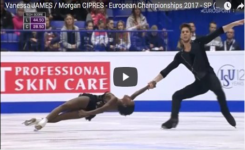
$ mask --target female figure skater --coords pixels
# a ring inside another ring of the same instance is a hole
[[[79,95],[77,98],[72,99],[57,107],[50,113],[47,117],[40,120],[33,118],[24,122],[25,126],[35,125],[36,130],[39,130],[43,128],[46,124],[47,123],[56,123],[63,120],[75,119],[79,119],[84,117],[89,121],[96,116],[96,114],[102,113],[106,111],[110,111],[114,110],[118,111],[121,115],[127,116],[132,114],[135,108],[134,102],[133,100],[139,95],[143,93],[149,88],[148,85],[143,88],[135,92],[133,95],[129,96],[125,95],[122,99],[117,98],[113,93],[107,92],[101,95],[96,95],[84,93]]]

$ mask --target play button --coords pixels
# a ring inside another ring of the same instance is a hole
[[[123,74],[123,81],[124,81],[130,77],[124,73]]]
[[[132,67],[118,67],[114,69],[113,77],[114,83],[115,86],[124,87],[129,87],[136,86],[138,81],[138,73],[136,68]]]

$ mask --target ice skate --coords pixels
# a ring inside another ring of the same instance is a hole
[[[178,119],[169,119],[168,121],[162,124],[162,128],[165,129],[167,129],[176,128],[176,127],[178,124]]]
[[[228,112],[222,112],[223,115],[227,121],[230,125],[236,128],[236,122],[233,116]]]
[[[30,126],[35,125],[41,120],[35,119],[37,118],[33,118],[29,120],[27,120],[24,122],[22,123],[26,126]]]
[[[45,128],[45,126],[48,121],[46,118],[43,118],[42,120],[38,122],[35,126],[35,131],[41,130],[44,126]]]

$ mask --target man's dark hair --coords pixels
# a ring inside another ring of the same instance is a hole
[[[182,30],[183,28],[187,28],[191,31],[189,32],[193,31],[191,30],[191,26],[189,24],[185,23],[180,26],[180,30]]]
[[[135,108],[135,105],[127,106],[119,105],[118,108],[118,110],[120,114],[125,116],[130,115],[134,112]]]

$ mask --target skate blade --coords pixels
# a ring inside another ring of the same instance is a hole
[[[43,129],[43,126],[40,125],[36,125],[35,128],[35,130],[39,131],[39,130]]]
[[[36,132],[40,131],[40,129],[34,129],[34,132]]]
[[[164,130],[169,130],[173,128],[168,128],[164,126],[160,128]]]
[[[24,124],[26,126],[31,126],[35,124],[35,122],[30,122],[26,121],[21,124]]]
[[[165,126],[161,126],[162,129],[168,130],[173,129],[177,127],[177,124],[172,124],[174,125],[170,128],[169,128]]]

